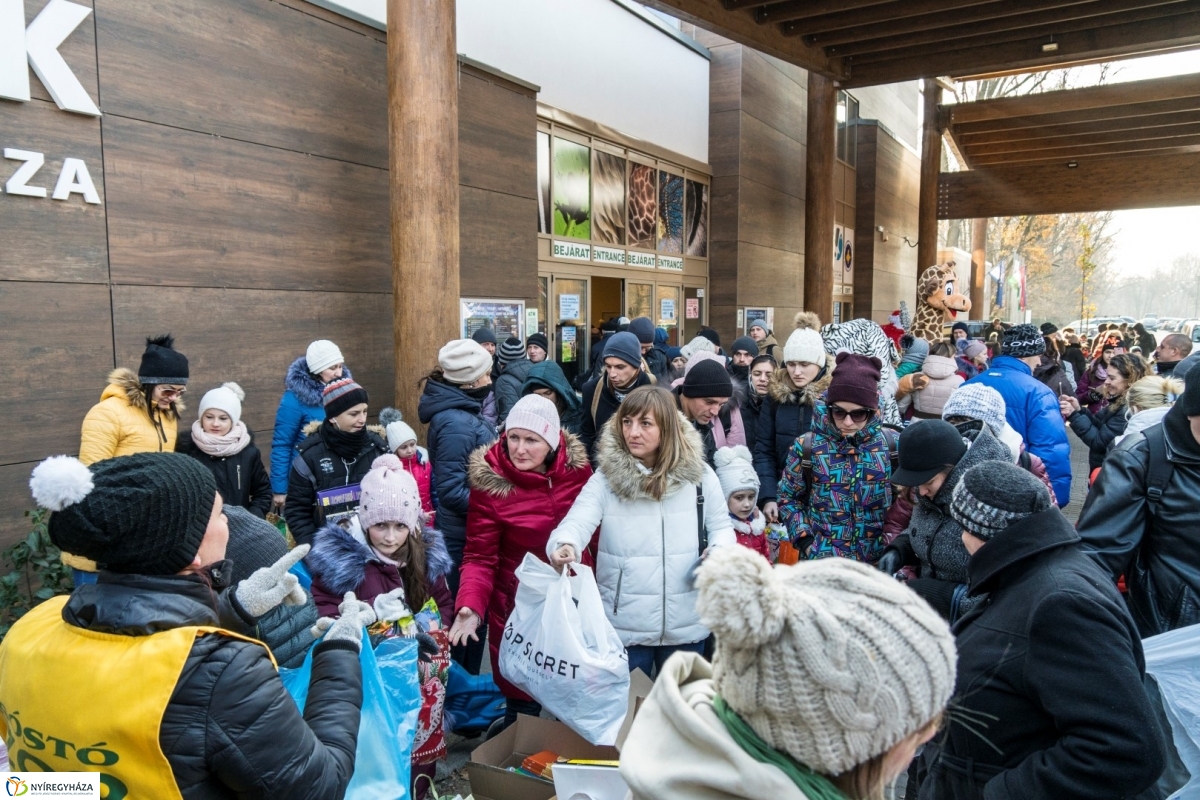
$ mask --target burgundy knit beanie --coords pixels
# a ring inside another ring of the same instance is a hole
[[[826,394],[828,404],[840,401],[852,403],[873,409],[879,409],[879,385],[882,363],[878,358],[845,352],[841,352],[836,356],[836,367]]]

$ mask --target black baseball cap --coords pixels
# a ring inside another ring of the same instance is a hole
[[[899,468],[892,474],[892,481],[897,485],[907,487],[917,487],[929,481],[939,473],[956,465],[967,451],[967,445],[956,427],[942,420],[922,420],[912,424],[901,433],[898,444],[899,452]]]

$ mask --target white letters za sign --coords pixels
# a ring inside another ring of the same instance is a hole
[[[82,194],[85,201],[90,204],[100,204],[101,200],[85,163],[82,159],[68,157],[64,159],[55,188],[51,196],[54,200],[67,201],[72,193]],[[3,152],[4,158],[24,162],[5,183],[5,191],[9,194],[42,198],[46,197],[47,191],[44,187],[32,186],[28,184],[44,164],[44,156],[41,152],[20,150],[15,148],[5,148]]]
[[[62,109],[92,116],[100,116],[100,111],[57,50],[61,44],[91,12],[90,8],[64,0],[51,0],[26,29],[24,22],[24,0],[0,0],[0,97],[20,101],[29,101],[31,97],[26,59],[57,104]]]

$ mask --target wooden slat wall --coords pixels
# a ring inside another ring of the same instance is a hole
[[[59,111],[32,73],[33,102],[0,101],[0,146],[45,152],[48,163],[34,184],[52,189],[64,156],[83,157],[105,204],[88,206],[77,194],[65,202],[0,194],[0,318],[7,335],[0,368],[9,378],[0,390],[0,548],[25,533],[29,470],[48,454],[77,451],[80,422],[114,365],[136,367],[146,336],[171,330],[191,363],[190,404],[223,380],[237,380],[247,392],[244,416],[266,458],[284,371],[315,337],[337,341],[376,410],[392,400],[391,280],[388,205],[385,43],[382,34],[299,0],[168,0],[148,5],[131,0],[94,0],[95,11],[59,49],[105,115],[99,120]],[[536,101],[532,91],[465,64],[460,69],[462,293],[477,296],[536,298]],[[0,160],[0,184],[12,174],[17,162]],[[43,0],[26,0],[27,19],[42,9]]]
[[[918,266],[915,249],[904,243],[903,236],[915,241],[918,215],[919,158],[896,140],[882,127],[869,121],[858,124],[858,155],[856,175],[857,200],[855,226],[856,237],[854,310],[856,316],[870,317],[883,325],[902,299],[915,311],[915,288]],[[884,226],[889,240],[882,242],[877,226]]]

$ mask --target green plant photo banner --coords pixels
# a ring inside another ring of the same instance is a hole
[[[555,235],[584,239],[591,239],[590,196],[590,148],[555,136],[553,158],[553,222]]]

